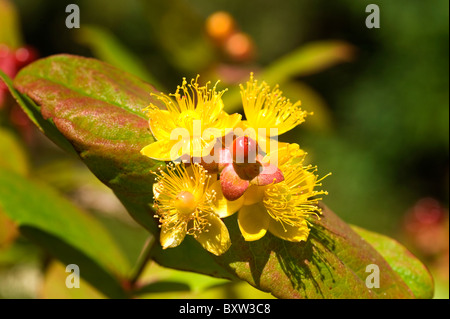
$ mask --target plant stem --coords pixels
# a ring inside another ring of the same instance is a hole
[[[155,237],[151,234],[147,239],[145,243],[137,260],[136,265],[135,271],[129,282],[130,283],[130,287],[134,287],[136,283],[146,266],[148,261],[150,258],[152,249],[154,245],[155,241]]]

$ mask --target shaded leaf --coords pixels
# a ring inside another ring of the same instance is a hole
[[[29,165],[28,158],[24,150],[17,137],[10,131],[4,128],[0,127],[0,168],[14,172],[20,175],[26,175],[29,169]],[[18,237],[19,233],[17,228],[13,221],[4,213],[0,206],[0,251],[7,247]],[[5,188],[5,185],[1,186]]]
[[[323,216],[320,221],[316,221],[307,242],[297,243],[288,242],[267,234],[260,240],[253,242],[245,242],[237,226],[236,214],[225,219],[231,237],[232,245],[228,252],[222,256],[214,258],[216,263],[220,265],[229,272],[228,278],[239,278],[264,291],[270,292],[278,298],[351,298],[414,298],[412,292],[399,276],[375,249],[366,242],[332,212],[325,207]],[[187,270],[198,271],[198,268],[183,261],[189,255],[195,254],[200,257],[201,252],[196,253],[190,243],[184,243],[178,247],[155,254],[155,259],[166,266]],[[379,289],[368,289],[364,283],[368,275],[365,271],[368,264],[377,264],[380,269],[380,280],[383,284]]]
[[[0,127],[0,167],[13,171],[21,175],[26,175],[29,169],[28,158],[23,148],[18,139],[12,132]]]
[[[148,27],[148,35],[147,40],[151,43],[156,41],[155,45],[164,57],[164,59],[183,72],[194,73],[208,68],[215,60],[214,48],[204,32],[204,20],[192,10],[192,6],[186,2],[175,0],[168,0],[160,2],[142,2],[143,6],[143,11]],[[181,15],[184,18],[180,19]]]
[[[142,282],[147,282],[153,290],[155,282],[160,281],[171,284],[176,283],[172,288],[183,288],[180,284],[189,289],[182,291],[154,291],[145,294],[145,283],[142,290],[139,290],[136,296],[139,298],[159,298],[163,299],[172,298],[194,299],[198,298],[207,299],[228,299],[232,298],[237,299],[265,299],[274,298],[269,294],[265,293],[255,288],[243,281],[231,281],[193,273],[188,273],[184,271],[180,271],[162,267],[155,263],[150,263],[146,268],[142,276]]]
[[[154,77],[147,71],[145,65],[126,47],[109,31],[101,27],[89,25],[83,25],[83,28],[77,29],[77,41],[82,44],[86,45],[91,48],[95,55],[100,59],[139,77],[144,80],[157,85],[159,84]]]
[[[114,297],[125,296],[117,278],[125,278],[131,268],[126,259],[118,249],[109,234],[97,220],[79,210],[51,189],[42,184],[30,181],[10,171],[0,169],[0,208],[18,225],[21,232],[35,243],[39,244],[52,254],[67,264],[74,263],[79,265],[83,277],[101,290],[104,294]]]
[[[273,85],[278,84],[284,88],[290,80],[295,77],[306,76],[320,72],[337,64],[350,61],[353,57],[355,48],[351,45],[342,41],[333,41],[318,41],[307,44],[299,48],[276,60],[266,67],[259,73],[255,74],[257,79],[264,81]],[[225,108],[228,112],[232,112],[238,110],[242,107],[240,91],[238,87],[234,87],[229,89],[223,98],[224,100]]]
[[[102,294],[81,277],[79,288],[68,289],[65,284],[66,279],[69,274],[65,270],[65,265],[56,261],[54,261],[47,267],[43,282],[43,286],[40,292],[39,298],[48,299],[102,299],[106,296]]]
[[[180,292],[185,292],[190,290],[189,286],[187,284],[179,282],[173,281],[157,281],[159,282],[150,283],[142,287],[136,291],[135,290],[135,295],[142,295],[151,293]]]
[[[314,89],[302,82],[296,81],[297,82],[292,81],[284,84],[283,89],[284,95],[292,101],[301,101],[302,109],[313,114],[308,117],[306,122],[301,124],[304,129],[331,133],[334,129],[332,113],[329,107],[325,101]]]
[[[402,245],[395,240],[386,236],[360,228],[356,226],[351,226],[355,231],[375,248],[386,260],[390,265],[400,276],[410,288],[416,298],[425,299],[433,298],[434,290],[434,284],[433,279],[428,269],[408,250]]]
[[[19,233],[19,232],[16,226],[12,220],[4,213],[3,212],[1,208],[0,209],[0,252],[7,247],[18,237]]]
[[[317,73],[336,64],[349,61],[352,59],[355,49],[349,44],[342,41],[318,41],[307,44],[279,59],[267,67],[260,77],[269,83],[279,83],[280,85],[289,79],[295,76],[304,76]]]
[[[9,1],[4,0],[0,0],[0,44],[5,44],[11,48],[16,49],[22,45],[22,40],[19,27],[19,21],[17,11],[14,5]]]

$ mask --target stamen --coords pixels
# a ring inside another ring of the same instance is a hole
[[[215,197],[214,193],[208,192],[209,186],[209,182],[211,177],[203,167],[197,163],[191,165],[192,169],[190,173],[187,171],[184,164],[175,165],[171,162],[167,167],[167,171],[158,170],[157,175],[159,179],[154,190],[159,194],[155,200],[154,206],[156,210],[159,221],[166,229],[177,229],[191,235],[196,236],[207,228],[208,224],[208,216],[214,213],[212,204]]]
[[[290,130],[296,126],[304,122],[307,115],[312,113],[305,112],[300,108],[301,102],[292,103],[289,99],[283,97],[283,93],[277,84],[272,91],[269,85],[263,81],[260,85],[251,72],[250,79],[247,83],[247,87],[240,85],[241,90],[241,94],[245,115],[250,126],[256,128],[278,128],[278,134],[280,135]]]
[[[315,174],[317,167],[310,165],[304,167],[302,164],[304,157],[300,163],[293,164],[289,162],[281,167],[285,178],[283,182],[272,185],[265,190],[263,202],[270,216],[277,221],[281,223],[282,227],[286,230],[285,225],[297,227],[302,226],[309,215],[315,215],[319,218],[322,211],[318,206],[318,202],[323,198],[318,198],[319,195],[326,195],[327,191],[318,191],[313,189],[322,184],[318,183],[323,180],[327,175],[318,180]]]

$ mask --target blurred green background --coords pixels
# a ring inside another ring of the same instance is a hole
[[[303,108],[314,113],[303,125],[280,137],[281,141],[296,142],[309,153],[310,161],[318,165],[320,174],[334,173],[324,180],[324,188],[330,192],[323,201],[345,221],[398,239],[427,264],[436,279],[436,298],[448,298],[449,115],[448,76],[449,1],[441,0],[431,3],[420,1],[283,0],[276,3],[266,0],[197,0],[131,1],[91,0],[79,1],[15,0],[9,2],[17,14],[15,39],[3,41],[10,47],[32,46],[41,58],[60,52],[94,57],[109,62],[148,81],[161,90],[173,92],[183,76],[190,78],[200,74],[202,81],[221,79],[221,87],[230,89],[224,96],[227,112],[241,112],[237,84],[247,81],[250,71],[255,71],[257,78],[274,85],[278,83],[289,99],[302,101]],[[16,135],[25,149],[34,175],[56,188],[77,204],[111,224],[117,222],[135,230],[132,234],[141,242],[145,236],[129,218],[109,191],[93,178],[83,165],[57,149],[35,130],[8,99],[0,109],[0,125]],[[63,289],[59,295],[49,288],[61,267],[48,256],[19,236],[11,235],[0,248],[0,297],[69,297]],[[209,296],[214,297],[268,297],[242,284],[214,282],[206,278],[186,283],[188,292],[150,293],[147,297]],[[78,30],[65,28],[66,5],[77,2],[80,8],[81,26]],[[380,29],[367,29],[365,6],[375,2],[380,8]],[[149,274],[163,278],[185,278],[182,273],[159,268]],[[3,26],[4,39],[7,27],[12,32],[14,22]],[[3,233],[12,226],[2,221]]]

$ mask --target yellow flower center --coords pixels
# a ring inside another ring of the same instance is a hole
[[[154,207],[157,211],[156,217],[158,217],[162,225],[169,229],[177,228],[182,229],[188,234],[195,236],[202,232],[209,223],[208,218],[209,214],[214,214],[212,206],[215,194],[209,191],[209,181],[211,176],[207,174],[207,171],[198,164],[192,164],[189,172],[183,164],[176,165],[169,164],[167,168],[167,172],[160,170],[157,174],[157,183],[155,189],[155,200]]]
[[[194,121],[201,121],[201,115],[200,113],[195,111],[196,110],[185,110],[179,114],[176,122],[178,127],[182,127],[187,129],[192,136],[194,129]]]
[[[174,206],[180,213],[185,214],[190,214],[194,212],[197,206],[197,201],[195,197],[191,192],[187,191],[181,191],[176,197],[174,201]]]

